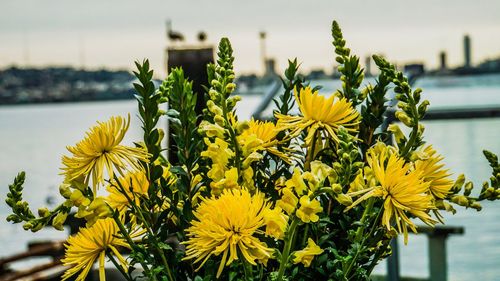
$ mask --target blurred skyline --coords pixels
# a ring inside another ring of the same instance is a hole
[[[247,1],[215,0],[211,1],[195,0],[174,1],[168,0],[131,1],[127,0],[89,0],[85,1],[65,0],[6,0],[0,2],[0,69],[11,65],[34,66],[65,65],[90,68],[132,69],[134,60],[149,58],[158,76],[164,75],[164,50],[168,43],[165,34],[165,21],[171,18],[174,30],[182,33],[187,39],[184,44],[192,45],[197,43],[196,34],[203,29],[208,35],[207,42],[216,45],[220,37],[227,36],[232,41],[235,57],[235,69],[238,74],[261,72],[263,68],[260,53],[259,31],[267,31],[267,56],[276,58],[278,72],[286,67],[287,59],[297,57],[302,63],[302,71],[321,68],[331,73],[334,63],[333,48],[331,44],[330,26],[333,18],[340,23],[348,45],[361,59],[374,53],[382,54],[395,63],[424,62],[428,69],[437,68],[439,51],[446,51],[449,67],[463,65],[463,36],[468,33],[472,40],[472,64],[477,64],[486,59],[500,57],[500,2],[496,0],[473,1],[461,0],[424,0],[411,2],[392,0],[368,1],[343,1],[321,0],[307,1],[285,0],[267,1],[261,0]]]

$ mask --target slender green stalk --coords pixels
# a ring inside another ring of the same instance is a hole
[[[360,250],[365,247],[365,243],[367,239],[368,238],[372,236],[375,230],[381,215],[383,212],[383,208],[380,208],[377,214],[377,216],[373,223],[369,233],[367,234],[369,235],[365,235],[362,241],[360,246],[358,248],[347,269],[344,273],[344,277],[346,280],[350,280],[346,277],[348,277],[350,272],[354,265],[357,260],[359,253],[360,255]]]
[[[316,131],[314,135],[313,139],[309,148],[308,149],[306,159],[306,161],[304,165],[304,170],[310,170],[310,164],[314,159],[315,148],[319,131]]]
[[[117,224],[119,228],[121,233],[125,239],[132,249],[136,248],[136,245],[129,235],[125,227],[121,221],[119,217],[119,214],[116,210],[113,214],[113,218]],[[147,264],[143,261],[139,261],[139,262],[143,268],[147,275],[150,275],[150,270]],[[158,279],[154,276],[153,276],[153,281]]]
[[[139,209],[137,205],[135,203],[129,196],[123,187],[118,179],[116,179],[116,181],[122,194],[125,196],[134,210],[134,214],[138,215],[145,228],[149,235],[153,240],[153,245],[157,253],[159,254],[163,264],[166,270],[170,281],[171,281],[175,280],[172,275],[168,262],[163,252],[163,250],[157,247],[158,243],[156,236],[153,232],[141,209]]]
[[[360,221],[361,225],[358,228],[356,232],[355,240],[358,241],[359,241],[364,233],[365,222],[367,218],[370,213],[372,208],[373,208],[374,200],[373,198],[369,198],[366,206],[363,213],[362,217]]]
[[[236,134],[228,118],[228,113],[226,103],[224,100],[222,103],[223,115],[223,117],[227,126],[227,128],[229,132],[232,144],[234,148],[235,156],[235,165],[237,169],[238,175],[238,176],[241,175],[241,164],[240,147],[238,141],[236,137]]]
[[[245,277],[245,281],[253,281],[253,274],[251,266],[245,259],[243,262],[244,273]]]
[[[120,272],[128,281],[133,281],[133,280],[121,265],[116,261],[111,253],[112,252],[107,251],[106,254],[110,260],[114,265]]]
[[[282,281],[283,279],[285,269],[288,263],[289,258],[291,249],[293,242],[296,230],[296,228],[299,222],[299,219],[295,217],[291,224],[289,229],[284,239],[285,240],[284,251],[283,251],[281,259],[277,277],[276,281]]]

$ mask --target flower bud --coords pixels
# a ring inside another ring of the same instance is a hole
[[[33,226],[34,225],[30,222],[27,222],[23,224],[23,228],[24,230],[28,230],[32,228]]]
[[[61,231],[64,230],[63,225],[67,218],[68,214],[69,213],[63,212],[59,212],[54,218],[52,221],[52,226],[56,229]]]
[[[392,132],[395,138],[396,143],[401,143],[401,141],[406,141],[406,137],[405,136],[398,125],[396,124],[392,124],[388,126],[388,131]]]
[[[410,127],[414,126],[413,125],[413,123],[411,119],[405,112],[401,111],[397,111],[395,114],[395,117],[407,126]]]
[[[221,127],[224,127],[225,125],[225,119],[222,117],[223,116],[218,114],[214,116],[214,122]]]
[[[36,223],[31,229],[32,232],[36,232],[40,230],[44,227],[44,224],[40,223]]]
[[[236,88],[236,84],[234,83],[228,83],[226,86],[226,90],[228,93],[232,93],[235,89]]]
[[[217,100],[217,99],[219,95],[219,94],[216,90],[212,89],[210,89],[209,92],[210,99],[209,101],[213,100]],[[208,102],[207,103],[208,105]]]
[[[248,121],[240,121],[242,122],[238,122],[236,129],[239,134],[240,134],[244,131],[249,128],[249,124]]]
[[[50,211],[47,208],[43,207],[44,208],[39,208],[38,211],[38,215],[41,217],[46,217],[50,215]]]
[[[469,196],[470,195],[472,190],[473,190],[473,183],[469,181],[469,182],[466,183],[464,189],[464,194],[465,196]]]
[[[220,88],[221,86],[221,84],[218,80],[214,79],[211,81],[211,85],[215,88]]]
[[[72,190],[71,192],[70,187],[71,185],[66,183],[62,183],[59,187],[59,191],[62,196],[67,199],[69,199],[72,193]]]
[[[482,209],[482,207],[480,203],[478,202],[474,202],[469,206],[472,208],[478,211],[481,211]]]
[[[84,196],[84,195],[81,191],[77,189],[78,190],[74,190],[69,199],[73,202],[74,206],[88,206],[89,203],[90,205],[90,200]]]
[[[7,216],[6,220],[8,221],[6,222],[10,222],[19,223],[21,221],[19,217],[17,215],[13,214],[12,214],[8,216]]]
[[[461,189],[465,181],[465,177],[464,174],[460,174],[457,178],[452,188],[452,190],[455,192],[453,193],[458,193]]]
[[[339,184],[333,184],[332,187],[333,192],[337,194],[343,193],[342,192],[342,186]]]
[[[452,202],[461,206],[465,207],[469,206],[467,197],[462,195],[456,195],[451,198],[451,200]]]
[[[418,103],[420,101],[422,90],[421,88],[416,88],[418,89],[415,89],[413,93],[413,97],[416,103]]]
[[[352,205],[353,201],[350,195],[342,194],[342,193],[337,195],[336,200],[341,204],[345,206],[349,206]]]
[[[88,211],[91,211],[99,217],[101,218],[110,217],[112,216],[113,212],[112,208],[108,205],[102,197],[96,197],[88,207]]]

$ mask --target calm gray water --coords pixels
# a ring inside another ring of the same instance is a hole
[[[0,161],[0,197],[4,197],[9,185],[19,170],[27,171],[27,181],[25,185],[25,198],[35,207],[46,205],[47,195],[58,199],[58,187],[62,179],[59,175],[60,159],[66,152],[65,145],[73,145],[83,137],[85,131],[95,124],[95,120],[105,120],[111,116],[131,114],[132,124],[124,142],[130,144],[141,137],[139,121],[135,115],[136,105],[134,101],[115,101],[111,102],[35,105],[8,107],[0,107],[0,145],[2,149]],[[447,225],[465,226],[466,235],[451,237],[448,241],[448,257],[450,280],[500,280],[500,202],[485,204],[482,212],[478,214],[473,210],[461,210],[454,216],[446,215]],[[490,170],[481,153],[482,149],[488,149],[500,154],[500,118],[495,119],[478,119],[454,121],[438,121],[426,122],[426,140],[446,157],[445,162],[454,174],[464,173],[478,185],[489,177]],[[492,76],[428,79],[419,82],[424,89],[424,97],[431,101],[431,108],[500,105],[500,74]],[[10,225],[4,221],[9,209],[1,200],[0,207],[0,258],[26,249],[26,241],[49,239],[64,239],[66,233],[50,230],[44,230],[36,235],[23,231],[21,225]],[[401,246],[401,270],[403,275],[424,277],[428,276],[427,242],[425,236],[411,236],[408,246]],[[244,96],[238,108],[239,118],[249,118],[253,109],[260,103],[260,96]],[[323,92],[331,92],[339,83],[328,81],[317,81],[325,86]],[[376,268],[377,273],[385,273],[385,263]]]

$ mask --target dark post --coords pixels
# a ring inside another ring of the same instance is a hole
[[[397,237],[392,239],[390,245],[391,245],[392,253],[388,258],[387,261],[387,281],[399,281],[400,279],[399,264],[399,253]]]
[[[204,47],[200,48],[167,48],[167,71],[170,72],[170,69],[177,67],[181,67],[183,70],[186,77],[193,81],[193,92],[197,94],[197,99],[196,110],[197,114],[201,114],[205,104],[204,95],[204,90],[202,85],[208,85],[207,64],[215,62],[214,61],[213,47]],[[175,150],[169,145],[169,160],[173,163],[177,162]]]

